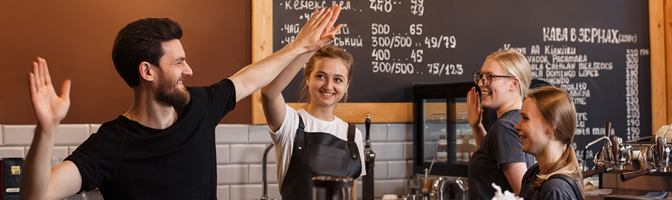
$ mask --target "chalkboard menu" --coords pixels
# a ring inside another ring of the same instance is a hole
[[[275,52],[292,40],[314,10],[338,4],[343,7],[338,23],[345,24],[332,44],[344,48],[353,55],[355,60],[353,75],[348,102],[412,102],[412,83],[452,83],[472,81],[472,72],[480,70],[486,56],[500,49],[511,49],[521,52],[530,61],[533,78],[546,81],[570,93],[577,108],[577,129],[574,146],[580,156],[586,144],[604,134],[604,122],[613,122],[612,132],[626,140],[651,135],[651,102],[648,13],[648,1],[627,1],[615,0],[577,1],[552,0],[548,1],[520,0],[516,1],[476,0],[361,0],[339,1],[284,0],[273,2],[273,44]],[[297,102],[302,78],[302,71],[292,82],[283,93],[288,102]],[[590,160],[600,147],[595,146],[586,153]]]

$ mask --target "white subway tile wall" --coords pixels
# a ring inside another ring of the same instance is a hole
[[[57,133],[55,141],[55,145],[78,145],[85,141],[89,137],[90,133],[90,124],[66,124],[64,125],[60,125]]]
[[[239,163],[254,164],[258,164],[262,163],[263,154],[267,144],[231,144],[230,151],[230,163]],[[273,148],[269,153],[268,159],[270,161],[275,161],[275,153]]]
[[[230,198],[230,186],[228,185],[218,185],[217,188],[217,199],[220,200],[229,200]]]
[[[376,161],[402,160],[404,160],[404,143],[402,142],[372,142],[371,147],[376,154]]]
[[[217,175],[217,197],[221,200],[256,200],[261,198],[263,191],[261,183],[262,171],[262,159],[265,148],[271,141],[267,125],[221,124],[216,127]],[[380,198],[385,194],[392,194],[403,195],[406,179],[412,174],[412,124],[372,124],[371,133],[372,148],[377,153],[375,171],[374,192],[375,198]],[[26,157],[34,132],[35,125],[0,125],[0,157]],[[73,152],[79,144],[99,129],[100,124],[65,124],[60,126],[52,157],[63,159]],[[274,199],[281,199],[277,178],[275,159],[275,149],[271,149],[268,155],[267,176],[268,184],[268,197]],[[357,193],[361,198],[363,178],[359,177],[357,187]],[[365,134],[365,124],[356,124],[359,129]]]
[[[249,184],[247,185],[231,185],[230,192],[230,199],[235,200],[256,200],[261,199],[262,194],[263,192],[262,185],[260,184]],[[274,198],[276,197],[271,197]]]
[[[67,124],[65,125],[60,125],[57,133],[55,141],[55,145],[78,145],[88,138],[90,126],[87,124]],[[4,132],[3,133],[3,146],[27,146],[31,143],[34,134],[35,126],[33,125],[3,125]]]
[[[25,147],[0,147],[0,158],[7,158],[11,157],[12,158],[25,158]]]
[[[374,171],[374,180],[384,180],[388,178],[388,165],[387,161],[377,161],[375,162]]]
[[[413,162],[414,161],[410,160],[405,161],[407,162],[406,170],[407,178],[410,178],[413,174]]]
[[[27,146],[31,143],[34,133],[35,125],[3,125],[3,135],[2,146]]]
[[[229,162],[229,150],[230,145],[225,145],[219,144],[217,145],[216,146],[216,154],[217,164],[228,164]]]
[[[403,179],[407,177],[407,161],[402,160],[400,161],[388,161],[388,165],[387,163],[388,169],[388,179]]]
[[[248,143],[249,125],[235,125],[221,124],[216,127],[215,133],[216,131],[216,143],[223,144],[231,144]]]
[[[248,165],[218,165],[217,168],[217,180],[218,184],[244,184],[248,183]]]
[[[264,125],[251,125],[249,129],[249,143],[255,143],[268,144],[272,142],[269,131],[268,126]]]
[[[412,124],[389,124],[388,127],[388,141],[402,142],[405,141],[412,141],[413,137],[412,139],[413,128]]]
[[[404,142],[404,159],[412,159],[413,157],[413,143],[412,141],[410,142]]]
[[[388,125],[386,124],[372,124],[370,128],[370,141],[373,142],[380,142],[387,141],[388,129]],[[365,124],[356,124],[356,127],[360,130],[362,134],[362,138],[365,140],[366,135],[366,131]]]
[[[262,183],[263,172],[262,168],[263,168],[262,164],[253,164],[249,165],[249,183],[255,184],[259,184]],[[276,169],[277,169],[275,164],[267,164],[267,170],[266,168],[267,176],[267,183],[278,183],[277,178],[277,173]]]

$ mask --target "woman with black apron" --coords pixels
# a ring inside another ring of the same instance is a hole
[[[347,91],[351,78],[352,56],[340,48],[326,45],[313,54],[306,54],[297,58],[270,84],[262,90],[262,103],[268,126],[275,146],[277,166],[277,173],[280,190],[283,199],[312,199],[312,176],[342,176],[355,178],[365,175],[364,165],[363,154],[362,134],[354,125],[345,122],[333,114],[334,109],[338,102],[347,98]],[[300,97],[308,103],[302,109],[296,110],[286,104],[281,92],[289,83],[300,68],[309,60],[305,66],[303,83],[304,87]],[[353,199],[356,199],[356,191],[352,191]],[[332,30],[334,34],[341,25]],[[334,13],[338,16],[338,6]]]

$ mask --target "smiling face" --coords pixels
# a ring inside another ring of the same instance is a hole
[[[306,81],[310,95],[310,103],[322,106],[333,106],[341,100],[347,91],[350,81],[347,77],[349,70],[341,59],[335,58],[321,58],[315,63],[315,67]]]
[[[521,110],[521,119],[515,128],[519,133],[522,144],[522,151],[536,156],[541,155],[545,148],[549,143],[551,141],[554,134],[552,129],[549,124],[542,115],[536,104],[536,99],[528,98],[523,103]]]
[[[498,109],[505,104],[510,101],[520,101],[520,96],[517,92],[517,88],[511,89],[513,88],[512,84],[518,78],[493,77],[490,86],[484,85],[483,81],[479,81],[478,85],[481,91],[482,105],[484,107],[494,109]],[[495,75],[507,75],[501,66],[497,61],[492,59],[487,59],[484,63],[481,69],[481,72],[488,73]]]
[[[159,76],[157,84],[156,99],[169,105],[181,107],[186,105],[189,101],[190,97],[188,92],[183,84],[183,80],[188,76],[193,75],[193,71],[186,62],[185,57],[185,53],[180,41],[176,39],[164,42],[162,42],[162,47],[164,54],[159,61]]]

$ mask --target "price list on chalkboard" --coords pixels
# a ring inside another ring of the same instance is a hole
[[[583,153],[583,147],[592,140],[604,135],[604,122],[614,123],[611,132],[626,140],[651,135],[650,72],[649,49],[648,7],[647,1],[616,1],[610,0],[586,1],[542,1],[524,0],[520,1],[420,0],[360,0],[336,1],[282,0],[273,2],[274,51],[278,50],[291,42],[314,10],[337,4],[343,7],[338,23],[345,25],[331,44],[345,49],[353,55],[355,61],[348,102],[412,102],[412,83],[453,83],[473,81],[472,73],[479,70],[488,55],[501,49],[512,49],[520,52],[529,60],[533,79],[543,80],[568,92],[572,97],[577,109],[577,130],[574,145],[578,155],[586,153],[590,161],[600,147],[594,147]],[[297,102],[303,76],[300,72],[283,93],[288,102]]]

